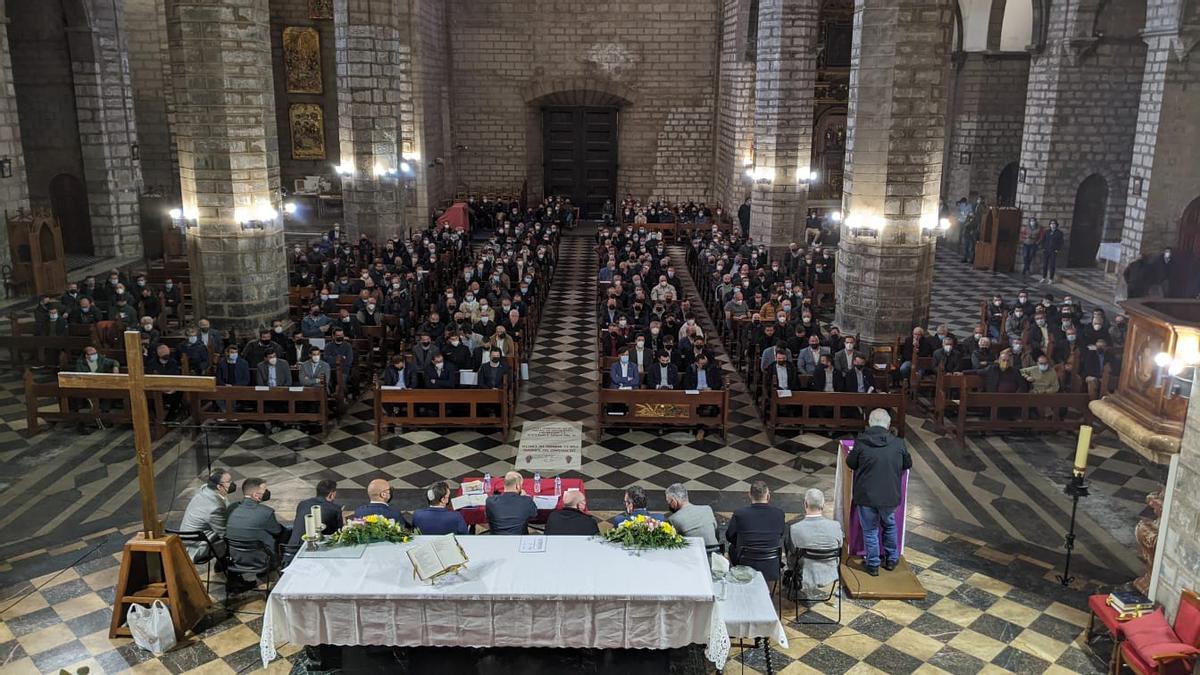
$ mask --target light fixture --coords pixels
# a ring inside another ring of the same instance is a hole
[[[0,177],[5,178],[10,178],[13,174],[13,170],[12,159],[9,157],[0,158]]]
[[[355,167],[351,164],[344,163],[334,166],[335,172],[344,177],[352,177],[355,173]]]
[[[1144,189],[1144,181],[1143,177],[1138,176],[1133,178],[1133,186],[1132,191],[1134,196],[1138,197],[1142,196]]]
[[[1197,367],[1200,363],[1200,340],[1196,334],[1181,334],[1175,346],[1175,356],[1165,352],[1157,353],[1153,360],[1158,370],[1156,386],[1166,388],[1166,398],[1170,399],[1177,396],[1189,400],[1197,374]]]
[[[1171,363],[1172,359],[1171,355],[1165,352],[1159,352],[1154,358],[1155,365],[1160,368],[1166,368]]]
[[[407,161],[402,161],[399,166],[400,171],[405,174],[411,174],[413,171],[413,166]]]
[[[297,210],[297,205],[293,202],[288,202],[284,204],[284,210],[286,214],[291,215],[295,214]]]
[[[951,225],[951,221],[947,218],[941,218],[939,221],[939,226],[942,231],[946,231],[950,229]]]
[[[177,207],[167,211],[173,226],[182,231],[185,231],[189,228],[196,226],[196,211]]]
[[[841,222],[843,217],[841,211],[834,211],[830,214],[830,218],[832,222]]]
[[[753,180],[755,177],[755,173],[753,167],[750,167],[745,170],[745,174],[749,179]]]
[[[1020,167],[1018,174],[1018,182],[1022,184],[1026,183],[1026,168]]]
[[[816,182],[819,178],[819,172],[814,169],[810,169],[807,173],[805,180],[810,183]]]
[[[273,222],[279,217],[279,213],[267,202],[263,201],[252,207],[235,207],[234,217],[244,230],[258,229],[265,230],[268,222]]]
[[[749,170],[748,169],[748,174],[757,184],[768,184],[774,181],[776,173],[774,168],[768,167],[760,167],[756,166]]]
[[[181,220],[183,216],[183,211],[179,208],[173,208],[168,211],[168,214],[172,220]]]
[[[401,156],[403,160],[414,161],[419,161],[421,157],[420,152],[411,151],[409,152],[403,152]]]

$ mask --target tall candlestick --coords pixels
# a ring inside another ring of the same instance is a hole
[[[1079,434],[1074,463],[1074,471],[1075,475],[1083,475],[1086,469],[1089,450],[1092,433],[1092,427],[1089,425],[1081,425]]]
[[[320,505],[313,505],[310,510],[310,512],[315,524],[315,534],[322,534],[324,527],[322,518]]]

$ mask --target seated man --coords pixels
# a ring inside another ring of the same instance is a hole
[[[299,364],[298,368],[300,384],[305,387],[320,387],[323,381],[327,387],[332,387],[331,369],[328,363],[322,359],[321,348],[313,346],[309,348],[310,359]]]
[[[237,563],[247,565],[258,565],[269,564],[272,569],[277,569],[281,563],[278,544],[290,540],[291,530],[280,524],[273,509],[265,504],[270,498],[270,492],[264,480],[259,478],[246,478],[242,485],[243,499],[231,508],[228,516],[226,534],[229,541],[248,546],[260,545],[260,551],[241,554],[231,550],[231,555]]]
[[[586,504],[585,495],[579,490],[569,490],[563,496],[563,508],[554,511],[550,514],[545,527],[545,535],[567,535],[588,536],[597,535],[599,531],[598,524],[595,518],[586,512]]]
[[[537,516],[538,511],[533,499],[523,491],[523,478],[519,472],[511,471],[504,476],[504,493],[488,496],[485,505],[485,511],[491,534],[504,535],[528,535],[527,522]]]
[[[678,368],[671,361],[670,351],[663,350],[658,352],[657,362],[647,370],[647,386],[652,389],[661,390],[670,390],[678,388],[680,382]]]
[[[800,561],[800,551],[805,549],[814,550],[827,550],[843,547],[844,536],[840,523],[824,517],[825,498],[822,491],[815,488],[809,488],[804,495],[805,517],[791,526],[788,537],[785,543],[790,552],[788,565],[794,569],[802,569],[801,588],[806,591],[826,587],[838,579],[839,558],[819,561],[809,560]]]
[[[899,357],[901,362],[899,368],[899,374],[902,380],[909,380],[917,359],[932,356],[934,349],[934,341],[926,337],[924,329],[918,326],[912,329],[912,339],[901,343]]]
[[[1057,393],[1059,389],[1059,381],[1057,373],[1053,369],[1045,353],[1038,356],[1036,365],[1022,368],[1019,373],[1029,384],[1028,392],[1036,394],[1049,393]]]
[[[751,548],[765,552],[773,551],[781,548],[786,534],[785,515],[782,510],[769,504],[770,491],[764,481],[758,480],[751,483],[749,495],[751,504],[733,511],[724,536],[730,545],[730,560],[733,565],[741,564],[741,554],[744,549]],[[762,573],[768,584],[780,578],[780,570],[777,564],[770,565],[749,561],[745,562]]]
[[[661,517],[649,512],[647,507],[648,503],[648,499],[644,489],[639,486],[635,485],[626,489],[624,495],[624,500],[625,512],[614,517],[613,520],[613,525],[618,526],[627,519],[634,518],[640,515],[661,521]]]
[[[188,542],[187,551],[193,562],[203,563],[214,557],[223,558],[226,551],[225,539],[229,507],[227,500],[228,496],[237,490],[231,472],[218,468],[211,473],[206,484],[195,493],[187,505],[179,528],[181,532],[203,532],[214,545],[215,549],[206,542]]]
[[[387,480],[377,478],[369,482],[367,490],[369,503],[361,505],[355,509],[353,517],[360,519],[370,515],[379,515],[392,520],[405,527],[411,527],[400,511],[390,506],[393,496],[393,492]]]
[[[628,347],[622,347],[619,352],[620,356],[617,362],[613,364],[610,370],[610,388],[619,389],[625,388],[632,389],[640,389],[640,376],[637,365],[630,360]]]
[[[301,538],[305,533],[305,516],[309,514],[313,506],[319,506],[321,510],[321,532],[326,538],[341,529],[344,523],[342,511],[342,507],[334,501],[336,497],[336,482],[331,479],[323,479],[316,484],[315,497],[306,498],[298,503],[291,536],[288,545],[295,547],[303,543]]]
[[[450,489],[446,482],[440,481],[431,486],[426,493],[427,500],[429,505],[413,513],[413,527],[425,535],[467,534],[469,529],[464,517],[456,511],[450,509],[451,493]]]
[[[696,505],[689,502],[688,494],[686,488],[681,483],[674,483],[666,489],[666,500],[669,512],[666,517],[667,521],[671,523],[682,536],[689,537],[701,537],[706,547],[716,546],[720,543],[717,537],[715,516],[710,506],[704,505]]]
[[[488,349],[488,360],[481,364],[477,372],[477,388],[484,389],[497,389],[501,387],[507,378],[512,378],[511,367],[502,359],[500,347],[493,346]]]
[[[445,357],[439,352],[435,352],[431,363],[427,368],[424,374],[424,380],[426,388],[435,389],[452,389],[458,386],[458,370],[451,364],[445,362]]]
[[[874,375],[866,366],[866,358],[861,352],[853,355],[851,370],[841,373],[841,386],[837,387],[838,391],[853,393],[875,393]]]

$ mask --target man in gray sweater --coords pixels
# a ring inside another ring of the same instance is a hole
[[[795,555],[788,557],[799,564],[799,551],[804,549],[815,550],[826,550],[839,548],[843,545],[844,537],[841,525],[837,521],[825,518],[823,514],[825,501],[822,491],[812,487],[806,491],[804,500],[805,506],[805,517],[791,526],[786,543],[789,550]],[[802,561],[803,576],[801,585],[804,590],[826,587],[838,579],[838,558],[818,561],[806,559]]]
[[[669,511],[666,518],[680,534],[686,537],[702,537],[706,547],[718,545],[715,516],[710,506],[702,505],[697,505],[689,503],[687,489],[681,483],[674,483],[666,489],[666,500]]]

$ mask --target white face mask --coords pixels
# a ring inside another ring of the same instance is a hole
[[[311,357],[311,362],[316,363],[320,362],[321,358],[319,355],[315,355]]]
[[[1038,368],[1040,372],[1045,372],[1049,370],[1049,365],[1047,364],[1038,364]]]

